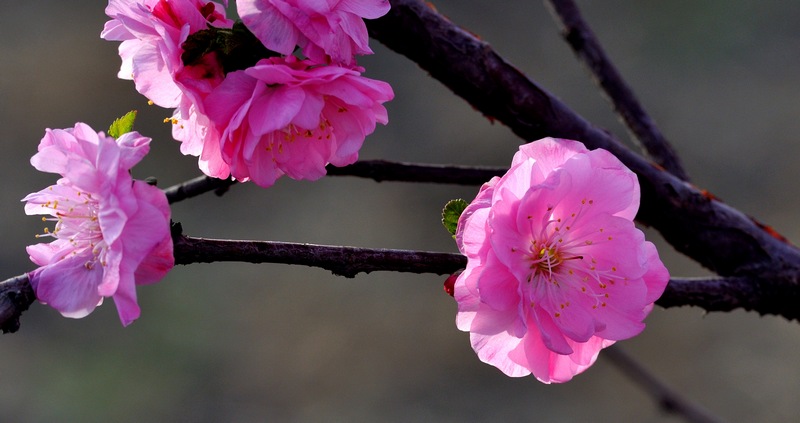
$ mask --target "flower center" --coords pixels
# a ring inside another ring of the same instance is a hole
[[[574,256],[566,255],[564,251],[559,250],[556,245],[549,245],[542,243],[538,244],[532,241],[530,260],[531,260],[530,268],[532,269],[532,273],[530,279],[537,275],[541,275],[546,278],[552,278],[553,274],[558,273],[559,269],[564,262],[570,260],[581,260],[584,256]]]
[[[107,246],[102,234],[98,219],[98,201],[91,196],[91,194],[76,190],[68,195],[63,195],[41,204],[42,207],[49,208],[51,217],[43,217],[42,221],[56,221],[55,226],[51,233],[48,228],[44,228],[44,234],[37,235],[37,237],[48,236],[68,241],[73,247],[72,254],[78,254],[89,249],[93,258],[85,264],[87,268],[91,268],[99,260],[101,264],[105,266],[105,254]]]
[[[330,140],[334,134],[334,130],[327,118],[321,117],[322,120],[316,129],[304,129],[291,124],[284,128],[275,132],[272,137],[268,137],[268,141],[264,147],[265,150],[274,154],[284,154],[284,143],[291,144],[297,141],[309,141]]]
[[[543,248],[539,251],[538,256],[539,259],[536,265],[540,271],[544,272],[551,273],[561,264],[562,259],[554,246],[549,248]]]

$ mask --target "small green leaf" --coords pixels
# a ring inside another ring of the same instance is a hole
[[[442,212],[442,223],[448,232],[455,237],[458,221],[462,213],[469,204],[463,199],[455,199],[448,202],[445,206]]]
[[[110,136],[116,139],[125,134],[133,130],[134,123],[137,113],[136,109],[127,113],[123,116],[115,120],[111,125],[108,132],[109,136]]]

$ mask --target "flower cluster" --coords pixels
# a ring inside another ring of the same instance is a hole
[[[481,360],[497,367],[510,377],[532,374],[545,383],[567,381],[593,364],[602,348],[640,333],[644,327],[643,321],[666,286],[669,276],[654,247],[632,223],[639,206],[639,186],[636,176],[611,154],[601,149],[589,151],[580,142],[547,138],[520,147],[507,174],[486,183],[459,219],[456,238],[459,249],[468,259],[467,267],[456,279],[453,290],[458,304],[457,327],[470,332],[471,344]]]
[[[56,184],[25,197],[25,212],[30,215],[44,215],[43,220],[56,222],[53,231],[46,229],[44,236],[55,238],[54,242],[34,244],[27,248],[31,260],[40,267],[28,275],[38,299],[60,311],[66,317],[79,318],[88,315],[107,297],[113,297],[123,325],[128,325],[140,315],[135,286],[159,281],[174,266],[173,249],[169,226],[170,212],[165,194],[157,188],[141,181],[134,181],[128,171],[148,153],[150,139],[133,132],[122,135],[116,140],[79,122],[74,128],[62,130],[48,130],[31,162],[37,170],[62,175]]]
[[[224,178],[231,176],[240,181],[251,180],[261,186],[271,186],[283,173],[294,179],[317,179],[325,175],[325,165],[343,166],[355,162],[365,137],[373,132],[377,123],[387,124],[387,114],[383,104],[394,97],[389,84],[360,76],[364,69],[356,66],[356,56],[370,53],[364,18],[378,18],[390,10],[387,0],[237,0],[236,5],[244,25],[226,19],[224,5],[208,0],[110,0],[106,13],[110,18],[101,35],[104,39],[122,41],[119,51],[122,61],[119,77],[134,80],[137,90],[159,106],[176,109],[171,119],[174,138],[181,142],[181,152],[199,157],[200,169],[209,176]]]

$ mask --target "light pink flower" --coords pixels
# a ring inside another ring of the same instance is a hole
[[[640,333],[644,327],[643,321],[666,286],[669,276],[654,247],[632,223],[639,206],[639,186],[636,176],[612,155],[603,149],[590,151],[577,141],[546,138],[520,147],[507,174],[487,183],[461,216],[456,235],[458,247],[468,259],[468,265],[454,285],[454,296],[458,303],[457,327],[470,333],[471,344],[481,360],[497,367],[509,376],[533,375],[544,383],[567,381],[593,364],[602,348]]]
[[[107,40],[123,41],[118,49],[123,62],[118,75],[122,79],[133,79],[138,91],[159,106],[169,108],[178,107],[183,97],[190,88],[180,86],[175,79],[184,67],[181,57],[183,53],[182,45],[190,35],[205,29],[210,25],[220,28],[230,28],[233,22],[225,17],[225,10],[222,4],[204,0],[110,0],[105,13],[112,19],[105,24],[101,37]],[[206,78],[219,81],[219,75],[212,74]]]
[[[326,174],[325,167],[329,162],[336,166],[344,166],[357,161],[359,150],[366,136],[374,131],[377,122],[386,124],[388,119],[383,103],[393,98],[393,91],[387,83],[362,77],[358,70],[336,66],[320,66],[291,57],[263,59],[254,67],[228,74],[224,82],[207,97],[204,105],[207,115],[221,133],[221,155],[230,168],[231,175],[238,180],[251,180],[261,186],[270,186],[284,173],[294,179],[316,180]]]
[[[373,53],[368,44],[368,34],[363,19],[376,19],[387,13],[390,8],[389,0],[236,0],[237,10],[243,22],[268,49],[290,56],[298,44],[307,57],[322,64],[329,61],[337,64],[354,65],[354,56]]]
[[[169,223],[170,210],[164,193],[157,188],[131,178],[129,170],[149,152],[150,139],[133,132],[123,135],[117,140],[95,131],[85,124],[79,123],[73,128],[62,130],[48,130],[31,162],[37,170],[62,175],[56,184],[24,197],[26,214],[51,216],[42,219],[57,222],[53,231],[44,230],[46,235],[55,238],[54,242],[37,244],[27,247],[31,260],[40,267],[28,275],[39,300],[55,308],[67,317],[78,318],[86,316],[107,297],[113,297],[123,325],[128,325],[140,315],[140,309],[137,303],[135,286],[159,281],[174,265]]]

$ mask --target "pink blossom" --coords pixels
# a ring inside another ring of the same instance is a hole
[[[186,102],[176,109],[172,119],[173,124],[172,133],[174,139],[181,142],[180,151],[185,155],[197,156],[199,168],[204,174],[216,178],[225,179],[230,176],[230,168],[222,157],[220,150],[220,133],[207,116],[199,111],[196,105],[190,102]]]
[[[544,383],[567,381],[593,364],[602,348],[639,334],[644,328],[643,321],[666,286],[669,276],[654,247],[632,221],[638,209],[640,192],[637,177],[612,155],[603,149],[590,151],[577,141],[546,138],[520,147],[507,174],[485,184],[459,220],[456,236],[459,249],[468,259],[468,265],[454,285],[454,296],[458,303],[457,327],[470,333],[471,344],[481,360],[497,367],[509,376],[533,375]]]
[[[27,247],[31,260],[40,267],[28,275],[39,300],[53,307],[67,317],[80,318],[89,314],[107,297],[113,297],[123,325],[128,325],[140,315],[140,309],[137,303],[135,286],[159,281],[174,265],[169,225],[170,212],[166,197],[162,191],[141,181],[134,181],[128,171],[148,153],[150,139],[133,132],[123,135],[117,140],[95,131],[83,123],[77,123],[74,128],[62,130],[48,130],[31,162],[37,170],[62,175],[56,184],[24,198],[26,215],[46,215],[43,220],[56,222],[54,230],[45,230],[45,235],[55,238],[54,242],[37,244]]]
[[[366,136],[374,131],[377,122],[386,124],[388,119],[383,103],[393,98],[393,91],[387,83],[362,77],[359,70],[334,66],[316,66],[312,61],[302,61],[291,57],[264,59],[249,69],[229,73],[224,82],[207,97],[204,106],[206,113],[221,134],[220,148],[223,159],[230,167],[231,176],[239,180],[251,180],[261,186],[271,186],[283,173],[294,179],[316,180],[326,174],[325,167],[329,162],[336,166],[349,165],[357,160],[359,150]]]
[[[198,157],[199,169],[209,176],[222,179],[228,178],[230,174],[229,166],[223,159],[220,152],[220,132],[215,125],[211,122],[203,109],[203,102],[208,95],[222,83],[224,76],[216,58],[216,53],[212,52],[203,56],[199,62],[193,66],[187,66],[176,74],[176,80],[180,86],[185,88],[186,95],[183,96],[171,119],[173,124],[172,132],[173,138],[181,143],[180,151],[184,154]]]
[[[287,55],[291,55],[296,46],[300,46],[307,57],[320,63],[328,62],[328,56],[334,64],[353,65],[355,55],[373,54],[368,45],[368,34],[363,19],[376,19],[386,14],[391,6],[387,0],[236,0],[237,10],[243,22],[268,49]]]
[[[105,13],[112,19],[105,24],[101,37],[107,40],[123,41],[118,49],[123,62],[118,75],[122,79],[133,79],[138,91],[159,106],[170,108],[178,106],[187,90],[174,80],[184,67],[181,57],[183,53],[182,45],[190,35],[205,29],[210,25],[221,28],[230,28],[233,22],[225,17],[224,5],[206,0],[110,0]],[[218,81],[221,69],[209,79]]]
[[[182,143],[180,151],[184,154],[198,156],[200,169],[209,176],[224,178],[229,177],[229,170],[219,154],[219,132],[212,126],[202,110],[202,103],[205,97],[224,80],[224,73],[215,51],[204,54],[188,65],[183,63],[184,46],[189,36],[212,26],[216,28],[231,28],[234,22],[226,18],[223,5],[206,0],[137,0],[133,1],[111,0],[105,12],[112,19],[107,22],[101,35],[104,39],[122,41],[119,51],[123,61],[119,77],[125,79],[133,79],[139,92],[161,107],[176,108],[172,118],[174,138]]]

